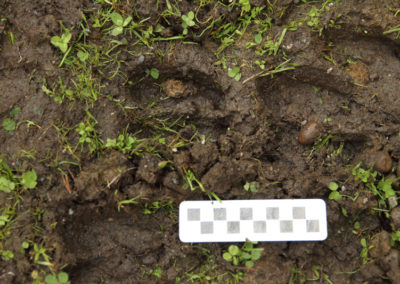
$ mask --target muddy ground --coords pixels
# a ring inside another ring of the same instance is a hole
[[[384,207],[364,183],[353,176],[350,170],[361,161],[364,169],[380,152],[389,154],[392,164],[385,176],[400,177],[400,44],[397,33],[383,33],[400,24],[399,2],[391,1],[278,1],[270,13],[274,26],[264,34],[276,39],[290,23],[304,17],[313,6],[329,5],[330,9],[320,15],[318,26],[301,25],[295,30],[288,29],[279,49],[295,68],[272,76],[259,76],[261,70],[250,63],[263,57],[244,47],[255,26],[251,26],[235,45],[224,51],[229,67],[240,66],[242,78],[236,82],[218,62],[215,53],[221,42],[212,38],[212,28],[200,36],[201,24],[189,31],[186,41],[155,41],[150,48],[137,42],[135,35],[117,37],[128,41],[111,51],[120,62],[119,75],[111,78],[115,67],[104,64],[92,68],[92,75],[100,84],[100,96],[94,101],[65,99],[61,105],[41,87],[55,85],[60,78],[72,89],[75,73],[65,65],[58,69],[63,54],[49,42],[51,37],[62,33],[60,22],[72,31],[72,39],[77,42],[83,14],[91,26],[91,17],[103,7],[93,1],[25,1],[0,1],[0,48],[0,122],[9,117],[12,109],[18,107],[22,110],[14,119],[20,124],[12,133],[0,128],[0,154],[17,175],[33,168],[37,174],[36,189],[19,191],[18,199],[0,190],[0,206],[3,211],[14,205],[13,223],[1,232],[2,250],[12,250],[14,258],[0,263],[0,283],[25,283],[43,280],[48,273],[66,271],[72,283],[111,283],[236,282],[240,277],[244,283],[298,283],[313,280],[324,283],[400,283],[400,253],[398,243],[391,243],[391,234],[400,229],[398,208],[391,208],[387,199]],[[322,198],[327,202],[329,238],[324,242],[259,243],[264,252],[253,268],[235,267],[223,260],[222,254],[229,244],[182,244],[178,238],[178,206],[181,201],[209,199],[200,189],[185,189],[184,171],[190,169],[206,189],[225,199]],[[92,151],[85,145],[76,147],[80,137],[75,128],[88,118],[86,108],[96,121],[95,128],[102,142],[126,132],[136,134],[147,146],[139,145],[136,153],[126,153],[108,148]],[[166,5],[157,1],[121,1],[116,6],[121,13],[136,20],[150,17],[149,23],[155,24]],[[240,8],[208,3],[198,14],[199,19],[222,17],[232,23],[241,16]],[[299,144],[298,137],[300,129],[311,120],[317,120],[323,131],[310,145]],[[86,35],[86,42],[99,48],[110,45],[110,36],[94,26]],[[33,243],[47,249],[51,266],[42,265],[35,261]],[[336,201],[329,199],[331,181],[338,183],[342,194],[359,197],[354,200],[345,197]],[[169,18],[168,37],[183,33],[178,19]],[[184,14],[197,9],[198,1],[176,1]],[[371,247],[366,261],[360,256],[363,237]],[[244,191],[245,182],[258,182],[258,192]],[[146,77],[146,69],[159,69],[159,78]],[[265,63],[274,67],[283,57],[271,56]],[[250,1],[253,7],[269,6],[268,1]],[[134,204],[117,205],[132,198],[136,198]],[[30,248],[21,251],[21,243],[30,242]],[[158,268],[163,272],[159,278],[153,274]],[[158,166],[161,161],[170,161],[165,167]]]

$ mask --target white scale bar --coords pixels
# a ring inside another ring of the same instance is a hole
[[[179,211],[179,237],[182,242],[194,243],[199,242],[245,242],[247,239],[251,241],[319,241],[327,239],[327,222],[326,205],[323,199],[276,199],[274,200],[223,200],[222,202],[214,201],[185,201],[180,204]]]

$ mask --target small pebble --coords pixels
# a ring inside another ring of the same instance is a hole
[[[308,122],[301,130],[299,133],[298,140],[300,144],[307,145],[313,144],[318,137],[322,134],[322,129],[323,131],[321,124],[314,120]]]
[[[373,160],[375,170],[376,170],[381,173],[385,173],[389,172],[392,168],[393,163],[391,158],[387,151],[377,151],[373,156],[372,162]]]
[[[144,55],[140,55],[138,58],[138,62],[141,63],[143,63],[145,59],[145,56]]]
[[[394,226],[395,231],[396,230],[400,230],[400,207],[396,207],[396,208],[392,210],[391,215],[392,222]]]
[[[391,208],[396,208],[398,205],[397,196],[390,196],[388,199],[388,203]]]

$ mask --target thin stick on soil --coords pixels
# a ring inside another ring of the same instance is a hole
[[[72,194],[71,188],[69,183],[69,179],[67,174],[62,174],[62,176],[61,176],[64,183],[65,187],[68,192],[68,193]]]

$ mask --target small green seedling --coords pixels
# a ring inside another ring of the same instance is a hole
[[[71,39],[71,34],[69,30],[65,28],[65,32],[60,36],[62,37],[57,36],[53,36],[51,39],[51,43],[55,46],[59,48],[63,53],[66,53],[68,49],[68,44]]]
[[[14,118],[21,113],[21,109],[20,107],[16,107],[14,108],[10,111],[10,115],[13,119]]]
[[[262,34],[261,33],[257,33],[254,38],[254,40],[256,44],[260,44],[262,41]]]
[[[391,234],[391,245],[393,248],[396,244],[400,244],[400,230],[398,230]]]
[[[338,185],[336,182],[330,182],[328,186],[331,191],[332,191],[329,196],[330,201],[331,200],[335,200],[336,201],[341,199],[342,197],[342,196],[338,191],[339,186]]]
[[[4,226],[10,221],[10,217],[6,215],[0,215],[0,228]],[[4,212],[3,214],[5,214]]]
[[[84,51],[79,50],[77,53],[77,56],[81,62],[86,62],[86,61],[89,57],[89,53]]]
[[[123,33],[123,29],[131,22],[132,18],[131,16],[130,16],[125,19],[118,13],[117,12],[113,12],[110,16],[111,19],[114,25],[111,31],[111,35],[116,36],[117,36]]]
[[[46,266],[51,267],[52,265],[50,261],[51,258],[50,257],[47,253],[47,249],[43,247],[39,247],[36,243],[33,244],[34,256],[34,263],[35,263]]]
[[[145,140],[136,138],[133,134],[123,133],[125,134],[120,134],[117,138],[112,139],[108,138],[107,139],[105,146],[107,148],[111,148],[116,150],[125,154],[134,154],[138,156],[141,156],[143,151],[143,147],[145,143]]]
[[[385,197],[385,199],[396,195],[396,193],[392,187],[392,183],[398,180],[398,178],[394,179],[385,179],[385,177],[381,177],[383,178],[378,182],[377,187],[377,189],[383,193]]]
[[[159,78],[159,70],[155,68],[151,68],[153,69],[146,69],[146,75],[150,75],[152,78],[157,79]]]
[[[348,198],[354,202],[358,198],[359,194],[359,192],[357,192],[354,196],[354,197],[347,195],[342,194],[338,191],[339,187],[337,183],[335,182],[330,182],[328,186],[328,188],[332,191],[329,196],[329,199],[332,200],[338,201],[339,200],[343,197],[344,197]]]
[[[249,12],[251,9],[251,5],[249,0],[239,0],[239,3],[242,7],[242,12]]]
[[[374,195],[379,197],[379,205],[382,207],[386,207],[386,201],[388,198],[396,196],[396,193],[392,187],[392,183],[398,180],[398,178],[394,179],[388,179],[383,176],[379,182],[376,178],[377,176],[377,171],[372,171],[372,167],[367,170],[360,167],[361,163],[359,163],[352,169],[352,173],[355,177],[355,178],[360,180],[372,191]]]
[[[352,174],[358,179],[365,183],[372,182],[370,181],[374,182],[377,175],[377,173],[376,171],[372,171],[372,166],[370,169],[366,170],[360,167],[361,166],[361,162],[360,161],[352,170]]]
[[[3,250],[1,253],[2,257],[4,261],[8,261],[14,258],[14,255],[12,251],[8,250]]]
[[[3,127],[7,132],[12,133],[16,128],[16,122],[13,120],[9,118],[5,118],[3,121]]]
[[[15,183],[10,180],[5,176],[0,176],[0,190],[6,193],[9,193],[15,189]]]
[[[45,278],[45,283],[48,284],[70,284],[69,278],[68,274],[64,272],[60,272],[58,275],[52,274],[54,275],[47,275]]]
[[[240,81],[241,77],[240,69],[239,67],[235,67],[231,69],[228,69],[228,76],[235,79],[236,81]]]
[[[164,168],[169,164],[173,162],[166,160],[168,161],[162,161],[158,163],[158,167],[162,169],[163,168]]]
[[[360,255],[362,259],[363,264],[367,264],[370,260],[368,256],[369,250],[370,250],[375,246],[368,246],[365,238],[362,238],[360,242],[362,246],[363,247],[361,252]]]
[[[80,144],[81,148],[81,152],[83,149],[84,144],[87,144],[91,153],[101,149],[103,145],[103,141],[99,138],[99,134],[95,128],[97,121],[96,122],[93,118],[90,120],[88,120],[84,122],[80,122],[75,131],[79,133],[80,137],[76,146],[76,149]]]
[[[33,170],[25,172],[22,176],[21,183],[21,184],[30,189],[32,189],[36,187],[37,183],[37,176],[35,171]]]
[[[166,200],[162,201],[155,201],[151,203],[145,203],[143,208],[142,213],[147,215],[150,214],[154,214],[160,211],[164,212],[167,216],[171,216],[173,212],[174,208],[174,205],[172,201],[170,200]]]
[[[237,247],[239,246],[234,245],[230,245],[227,251],[223,253],[223,257],[226,261],[230,262],[234,265],[236,266],[240,264],[244,264],[247,267],[253,267],[254,265],[254,261],[258,260],[261,256],[262,253],[264,249],[262,248],[254,248],[253,246],[258,243],[256,242],[246,241],[242,248]]]
[[[260,184],[258,182],[254,181],[252,182],[246,182],[245,186],[244,184],[244,189],[247,191],[249,191],[253,193],[257,192],[260,186]]]
[[[163,270],[162,272],[161,266],[160,268],[158,265],[155,269],[150,269],[149,271],[145,271],[143,275],[147,275],[146,274],[155,276],[157,279],[161,279]]]
[[[16,130],[17,126],[17,124],[15,120],[14,119],[17,115],[21,113],[21,111],[20,107],[15,107],[14,109],[10,111],[10,118],[5,118],[3,121],[3,127],[7,132],[11,133]]]
[[[194,18],[194,12],[190,11],[189,11],[187,15],[183,15],[181,16],[182,20],[182,26],[184,30],[183,31],[183,35],[186,35],[188,32],[188,27],[191,27],[195,25]]]
[[[120,212],[120,209],[125,207],[124,206],[124,205],[131,204],[137,204],[140,202],[136,200],[140,197],[138,196],[135,197],[130,199],[124,200],[118,202],[117,207],[118,212]]]

